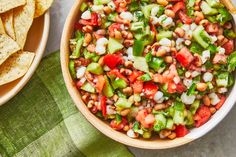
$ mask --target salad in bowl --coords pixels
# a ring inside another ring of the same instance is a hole
[[[70,43],[70,49],[69,70],[74,83],[81,95],[81,99],[90,111],[102,120],[106,121],[112,129],[123,132],[132,138],[141,138],[148,139],[152,137],[157,137],[163,139],[173,139],[187,135],[192,129],[201,127],[221,108],[227,98],[227,94],[234,82],[233,72],[236,66],[236,52],[234,52],[234,41],[236,35],[233,29],[232,16],[222,3],[216,0],[140,0],[96,0],[92,1],[84,1],[80,7],[81,14],[75,25],[74,33]]]

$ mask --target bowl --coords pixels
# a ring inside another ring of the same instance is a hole
[[[204,135],[211,130],[226,116],[233,106],[236,101],[236,97],[234,96],[236,92],[236,83],[233,87],[229,93],[227,99],[221,109],[214,114],[210,120],[201,127],[192,129],[189,134],[181,138],[177,138],[173,140],[161,140],[157,138],[153,138],[149,140],[139,139],[133,139],[129,137],[125,134],[114,130],[105,122],[96,117],[94,114],[89,111],[87,107],[82,100],[81,96],[74,83],[70,75],[68,66],[69,60],[69,41],[72,36],[75,22],[78,21],[80,13],[80,5],[82,4],[82,0],[77,0],[74,4],[68,16],[65,24],[61,41],[61,50],[60,54],[61,66],[65,83],[69,93],[77,107],[80,111],[86,118],[91,124],[104,134],[114,140],[129,146],[146,149],[164,149],[171,148],[183,145],[197,139]],[[234,16],[234,20],[236,20],[236,16]]]
[[[33,25],[30,29],[27,39],[26,44],[24,49],[28,51],[35,52],[35,57],[27,73],[21,78],[2,86],[0,86],[0,106],[4,104],[17,94],[27,83],[30,79],[34,73],[40,62],[43,56],[46,45],[48,39],[50,23],[50,15],[47,11],[44,15],[38,18],[34,19]]]

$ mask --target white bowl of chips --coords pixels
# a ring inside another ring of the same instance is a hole
[[[44,52],[46,45],[48,37],[50,24],[50,16],[48,11],[47,11],[52,4],[53,0],[0,0],[0,106],[4,104],[18,93],[26,84],[32,76],[34,72],[39,64]]]

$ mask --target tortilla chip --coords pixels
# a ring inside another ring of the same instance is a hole
[[[17,52],[7,59],[0,67],[0,86],[4,84],[6,84],[15,80],[21,77],[26,74],[26,73],[30,67],[31,64],[34,58],[34,55],[36,54],[29,52]]]
[[[7,35],[5,34],[1,34],[0,37],[0,65],[10,56],[20,50],[20,48],[18,44],[12,39]]]
[[[14,9],[14,16],[13,20],[15,33],[16,41],[23,50],[25,44],[28,32],[33,22],[34,15],[35,11],[35,0],[26,0],[26,4],[25,6]]]
[[[36,8],[34,17],[36,18],[42,15],[49,9],[53,2],[53,0],[36,0]]]
[[[3,13],[12,9],[26,4],[26,0],[0,0],[0,13]]]
[[[13,10],[11,10],[1,15],[2,19],[2,20],[6,34],[8,34],[11,38],[15,40],[15,35],[13,23]]]
[[[5,34],[5,30],[3,25],[1,17],[0,18],[0,34]]]

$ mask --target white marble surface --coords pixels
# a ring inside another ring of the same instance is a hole
[[[128,147],[134,153],[136,157],[177,157],[235,157],[236,155],[236,108],[234,108],[224,120],[213,130],[202,138],[184,146],[172,149],[164,150],[146,150]],[[58,50],[60,46],[60,40],[63,27],[66,17],[70,9],[74,2],[74,0],[56,0],[51,10],[51,26],[49,39],[45,55],[49,54],[51,52]]]

